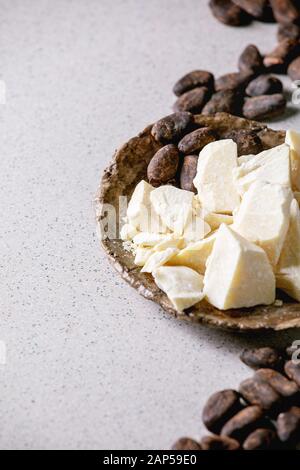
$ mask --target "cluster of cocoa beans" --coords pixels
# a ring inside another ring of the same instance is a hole
[[[273,348],[264,347],[251,350],[245,350],[240,357],[242,361],[255,370],[254,375],[240,384],[238,391],[230,389],[220,391],[212,395],[208,400],[203,410],[202,417],[204,425],[212,434],[206,436],[199,442],[189,438],[181,438],[173,446],[173,450],[263,450],[294,449],[300,441],[300,365],[297,361],[290,359],[294,349],[289,348],[283,353]]]

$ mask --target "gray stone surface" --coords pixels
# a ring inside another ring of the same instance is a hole
[[[297,332],[272,335],[237,336],[179,322],[169,317],[126,285],[111,268],[100,249],[96,236],[92,201],[102,171],[108,163],[115,148],[156,119],[169,113],[173,100],[171,89],[175,80],[193,68],[207,68],[218,74],[235,70],[238,52],[250,42],[256,42],[265,52],[275,44],[275,26],[256,23],[244,29],[230,29],[216,22],[211,16],[204,0],[0,0],[0,79],[5,80],[7,88],[7,103],[0,106],[0,145],[1,271],[0,300],[1,304],[0,339],[7,344],[7,365],[0,365],[0,448],[166,449],[181,435],[199,436],[204,432],[200,418],[202,406],[210,393],[220,388],[234,386],[249,373],[236,357],[243,347],[268,342],[282,344],[300,336]],[[275,122],[274,127],[300,127],[300,117],[290,110],[287,120]]]

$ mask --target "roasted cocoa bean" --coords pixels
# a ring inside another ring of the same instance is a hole
[[[293,401],[299,399],[299,388],[295,382],[289,380],[284,376],[280,373],[274,370],[270,369],[260,369],[256,371],[255,376],[258,380],[263,381],[269,384],[277,393],[283,397]]]
[[[231,139],[237,144],[238,152],[238,156],[253,154],[258,154],[263,150],[261,141],[259,137],[256,132],[249,130],[233,130],[224,135],[223,139]]]
[[[233,90],[226,90],[215,93],[204,107],[201,114],[209,115],[213,115],[219,112],[222,112],[235,115],[239,115],[241,114],[243,99],[241,95],[237,92]]]
[[[245,408],[238,413],[227,422],[222,429],[221,434],[223,436],[227,436],[235,439],[241,442],[252,432],[259,427],[263,427],[264,419],[264,413],[262,408],[258,406],[250,406]]]
[[[174,178],[177,172],[178,167],[179,163],[179,152],[177,148],[174,144],[170,144],[157,151],[151,160],[148,166],[147,173],[148,180],[150,184],[156,187],[166,183]]]
[[[174,143],[178,142],[182,138],[184,134],[190,130],[194,122],[194,118],[192,114],[188,112],[176,112],[161,119],[154,124],[151,132],[153,137],[159,142],[163,144]]]
[[[239,442],[234,439],[233,439],[226,436],[208,435],[210,436],[206,436],[201,440],[201,444],[202,450],[218,450],[222,451],[226,450],[231,451],[239,450],[240,446]]]
[[[266,68],[275,72],[281,73],[285,73],[289,64],[293,60],[299,55],[300,51],[300,43],[298,40],[290,39],[285,39],[277,45],[277,47],[270,53],[265,56],[264,60],[264,64]]]
[[[251,97],[259,96],[264,95],[269,95],[278,93],[282,93],[283,89],[283,85],[281,81],[277,78],[273,76],[269,75],[261,75],[249,83],[248,87],[246,89],[246,94]]]
[[[300,57],[298,57],[298,58],[292,61],[288,68],[288,74],[292,81],[300,80]]]
[[[277,22],[287,24],[291,23],[298,22],[300,18],[300,11],[299,6],[296,6],[296,2],[293,0],[270,0],[271,5],[273,10],[274,16]]]
[[[234,26],[239,26],[247,24],[251,21],[251,17],[243,10],[236,5],[230,0],[210,0],[209,5],[214,16],[221,22],[227,25]]]
[[[199,87],[191,90],[181,95],[176,101],[174,105],[174,111],[188,111],[192,113],[200,113],[207,102],[211,96],[211,92],[205,87]]]
[[[253,77],[253,73],[249,72],[238,72],[226,74],[218,78],[215,82],[215,87],[216,91],[230,90],[234,90],[243,91],[246,87]]]
[[[197,192],[195,187],[193,183],[193,181],[197,173],[198,155],[188,155],[184,157],[184,158],[180,176],[180,188],[189,191],[196,193]]]
[[[263,18],[268,4],[268,0],[232,0],[232,2],[248,13],[250,15],[254,17],[259,19]]]
[[[286,100],[283,94],[275,94],[273,95],[264,95],[257,97],[250,98],[246,99],[243,109],[243,115],[248,119],[259,120],[263,120],[267,119],[283,114],[286,108]]]
[[[248,45],[244,50],[240,56],[238,61],[238,65],[240,72],[245,73],[256,74],[262,71],[264,67],[263,62],[263,58],[260,53],[258,49],[255,45]]]
[[[226,422],[242,409],[242,406],[240,400],[240,395],[234,390],[228,389],[230,390],[225,390],[214,393],[208,400],[203,410],[202,417],[203,422],[209,431],[216,433],[220,431]]]
[[[183,137],[183,139],[179,142],[178,147],[181,152],[186,155],[196,153],[198,153],[203,147],[217,139],[216,135],[210,128],[206,127],[205,128],[201,128],[194,131],[190,133]]]
[[[280,352],[273,348],[269,347],[263,347],[259,348],[251,349],[246,349],[241,353],[240,357],[241,361],[250,367],[254,369],[268,368],[271,369],[280,369],[282,366],[283,360]]]
[[[272,412],[277,411],[280,404],[282,400],[280,396],[268,383],[258,380],[254,376],[254,378],[247,379],[240,383],[239,391],[243,397],[249,404],[254,405],[258,405],[263,409]]]
[[[214,88],[214,77],[212,73],[205,71],[199,70],[195,70],[183,76],[174,86],[173,91],[176,96],[180,96],[184,93],[198,87],[206,87],[212,92]]]
[[[287,39],[298,40],[300,39],[300,26],[295,24],[289,24],[280,24],[278,30],[277,37],[279,42],[283,41]]]
[[[246,439],[243,444],[243,450],[271,450],[275,448],[277,442],[277,438],[276,434],[274,430],[270,429],[259,428],[249,435]]]
[[[276,425],[277,429],[277,433],[280,440],[285,443],[290,443],[297,442],[300,438],[300,407],[292,407],[286,412],[280,414],[277,419]]]
[[[292,380],[300,387],[300,365],[298,365],[292,361],[288,361],[285,365],[284,370],[287,376]]]
[[[202,450],[201,447],[201,445],[199,443],[192,439],[187,437],[184,437],[175,442],[176,443],[172,446],[172,450],[185,451],[189,450],[194,451],[198,451]]]

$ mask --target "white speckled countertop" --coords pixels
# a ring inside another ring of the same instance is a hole
[[[283,344],[300,335],[296,332],[273,335],[239,336],[179,322],[165,314],[155,305],[141,297],[118,277],[100,249],[95,230],[93,199],[101,174],[116,148],[151,122],[169,113],[174,99],[171,92],[173,83],[184,73],[194,68],[210,69],[217,74],[235,70],[239,52],[251,41],[266,51],[275,44],[275,26],[255,23],[251,27],[232,29],[219,24],[211,17],[206,0],[34,0],[0,0],[0,77],[7,86],[6,105],[0,105],[0,131],[1,282],[0,299],[1,305],[0,340],[6,344],[6,364],[0,365],[0,448],[37,449],[167,449],[177,437],[187,434],[197,438],[204,432],[200,419],[202,407],[209,394],[223,387],[235,386],[250,372],[236,358],[243,347],[262,343]],[[274,127],[300,127],[300,114],[289,112],[289,119],[274,123]]]

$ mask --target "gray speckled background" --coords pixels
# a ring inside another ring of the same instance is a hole
[[[209,13],[205,0],[0,0],[0,78],[6,81],[8,102],[0,107],[0,133],[1,283],[0,300],[1,304],[0,339],[7,344],[7,364],[0,367],[0,448],[145,449],[168,448],[177,437],[185,433],[198,438],[204,431],[200,421],[201,408],[209,394],[219,388],[235,386],[250,372],[236,358],[242,347],[268,341],[278,344],[287,342],[298,333],[256,337],[238,336],[178,322],[163,313],[157,306],[142,298],[119,278],[101,252],[96,236],[92,201],[102,171],[108,163],[115,148],[159,117],[169,113],[173,100],[171,88],[178,77],[193,68],[205,68],[221,73],[235,70],[238,52],[250,42],[255,42],[265,51],[272,48],[275,41],[275,26],[256,23],[244,29],[231,29],[217,23]],[[300,127],[300,117],[290,111],[288,121],[274,123],[275,127]]]

